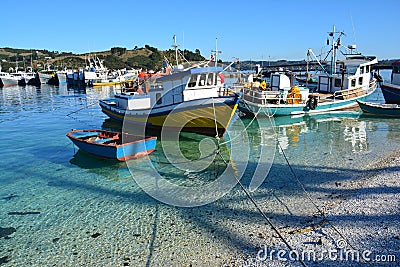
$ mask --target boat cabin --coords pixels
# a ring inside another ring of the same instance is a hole
[[[203,67],[201,68],[194,68],[186,70],[182,70],[175,73],[159,77],[152,83],[145,82],[145,93],[132,92],[116,95],[116,106],[122,109],[133,110],[140,110],[154,108],[159,108],[177,104],[188,101],[213,97],[218,97],[223,86],[223,77],[221,77],[219,73],[223,71],[221,67]]]
[[[334,72],[333,73],[321,74],[318,77],[318,84],[317,88],[319,93],[335,93],[339,91],[346,90],[353,90],[357,89],[362,90],[367,90],[369,87],[371,79],[371,75],[372,65],[377,63],[376,58],[354,57],[350,58],[347,58],[343,60],[337,61],[335,68],[333,68]]]

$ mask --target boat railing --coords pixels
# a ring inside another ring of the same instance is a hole
[[[371,92],[375,90],[377,85],[375,80],[371,80],[368,86],[364,86],[355,88],[348,89],[337,91],[333,94],[334,99],[337,98],[348,99],[360,96],[362,96]]]
[[[279,103],[283,96],[283,92],[279,91],[261,91],[257,89],[253,89],[244,87],[241,87],[240,91],[242,94],[242,98],[247,101],[249,101],[255,103],[264,105],[268,103]]]

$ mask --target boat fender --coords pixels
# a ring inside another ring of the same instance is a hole
[[[383,79],[381,75],[376,72],[374,72],[374,78],[376,78],[378,82],[383,82]]]
[[[317,108],[318,102],[318,97],[316,96],[309,96],[309,98],[307,102],[307,105],[309,109],[314,110],[315,110],[316,106]]]

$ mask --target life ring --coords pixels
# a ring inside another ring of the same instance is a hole
[[[312,110],[316,110],[314,109],[316,108],[318,104],[318,100],[317,96],[310,96],[308,101],[307,104],[308,108]]]

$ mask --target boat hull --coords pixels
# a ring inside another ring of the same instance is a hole
[[[357,101],[362,111],[366,113],[378,115],[382,116],[399,117],[400,117],[400,106],[396,104],[383,104],[367,102]]]
[[[167,129],[173,131],[181,131],[197,133],[212,136],[216,136],[216,127],[215,123],[217,120],[217,127],[218,135],[222,136],[230,124],[232,118],[238,106],[240,96],[236,94],[235,95],[213,98],[200,99],[182,102],[178,104],[171,105],[164,107],[142,110],[127,110],[118,108],[112,105],[113,99],[99,101],[103,112],[111,118],[122,122],[140,125],[148,128],[163,129]]]
[[[18,85],[19,81],[19,79],[11,77],[4,77],[0,78],[2,79],[3,86],[6,87],[10,86],[14,86]]]
[[[239,104],[239,110],[247,114],[255,114],[271,116],[288,116],[293,115],[312,114],[316,114],[338,110],[348,109],[357,106],[356,100],[360,100],[362,101],[376,90],[374,89],[368,92],[367,94],[349,99],[338,100],[332,101],[322,102],[318,103],[315,109],[310,109],[309,106],[303,103],[301,104],[268,104],[266,105],[258,104],[242,99]]]
[[[83,139],[81,134],[86,134],[87,138],[88,134],[93,134],[93,136],[100,133],[115,134],[120,134],[112,132],[100,130],[75,130],[67,133],[67,137],[80,149],[89,153],[99,156],[107,158],[116,159],[120,161],[124,161],[139,158],[149,154],[155,150],[156,143],[157,137],[145,137],[139,138],[138,136],[130,135],[124,135],[127,136],[125,140],[119,140],[119,144],[96,143],[96,141],[92,141]]]
[[[50,80],[50,79],[54,78],[52,77],[54,76],[46,73],[38,72],[37,75],[37,79],[40,83],[41,84],[48,84]]]
[[[386,103],[391,104],[400,104],[400,87],[399,85],[389,84],[382,84],[381,87],[382,93]]]

